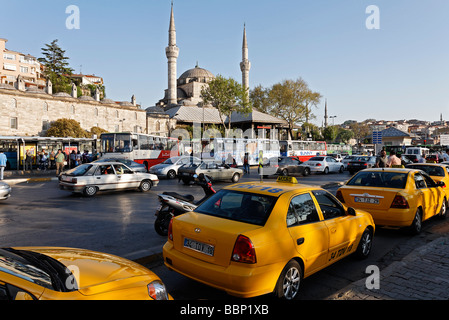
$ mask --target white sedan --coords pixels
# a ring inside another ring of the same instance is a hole
[[[313,172],[318,172],[326,174],[330,172],[340,172],[340,173],[344,171],[344,165],[340,162],[336,161],[333,157],[329,156],[317,156],[310,158],[308,161],[304,162],[304,165],[308,165],[310,167],[310,171]]]
[[[0,181],[0,200],[5,200],[9,198],[11,193],[11,188],[7,183]]]
[[[82,193],[87,196],[93,196],[99,191],[120,190],[137,188],[144,192],[148,191],[159,183],[158,176],[147,173],[135,172],[131,169],[122,163],[116,162],[96,162],[83,164],[61,174],[59,178],[59,185],[61,189],[71,191],[77,193]]]

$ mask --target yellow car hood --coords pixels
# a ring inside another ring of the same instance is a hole
[[[39,247],[28,247],[26,248],[16,248],[40,253],[52,257],[66,266],[74,275],[77,283],[79,292],[86,295],[96,294],[113,289],[123,289],[127,287],[135,286],[137,282],[145,281],[148,285],[151,281],[158,280],[160,278],[148,269],[134,262],[114,255],[87,250],[83,249],[69,248],[47,247],[43,248]]]

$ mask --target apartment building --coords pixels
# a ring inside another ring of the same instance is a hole
[[[6,47],[7,39],[0,38],[0,83],[16,86],[18,76],[21,76],[25,84],[25,88],[36,87],[40,89],[44,89],[46,85],[45,80],[42,75],[42,66],[36,57],[7,49]]]

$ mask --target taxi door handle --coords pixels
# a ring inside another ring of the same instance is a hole
[[[332,228],[330,229],[331,233],[336,233],[337,229],[338,228]]]
[[[305,239],[302,237],[303,238],[298,238],[296,242],[297,242],[297,245],[300,245],[304,243]]]

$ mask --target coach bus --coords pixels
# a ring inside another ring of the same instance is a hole
[[[243,165],[245,153],[248,153],[249,165],[258,165],[260,156],[263,159],[280,156],[279,144],[279,140],[267,139],[235,138],[212,138],[210,139],[202,139],[201,144],[201,149],[198,153],[194,151],[193,155],[199,156],[203,159],[212,159],[218,162],[228,162],[231,155],[234,161],[235,159],[235,164],[239,166]]]
[[[283,140],[279,142],[280,146],[280,152],[282,156],[293,156],[299,159],[300,161],[304,162],[317,155],[327,155],[327,145],[325,141],[312,141],[290,140]]]
[[[167,137],[137,133],[121,132],[123,133],[104,133],[100,135],[101,145],[101,157],[114,158],[120,158],[132,160],[145,165],[147,170],[151,167],[166,160],[171,157],[179,155],[179,146],[178,139]]]

